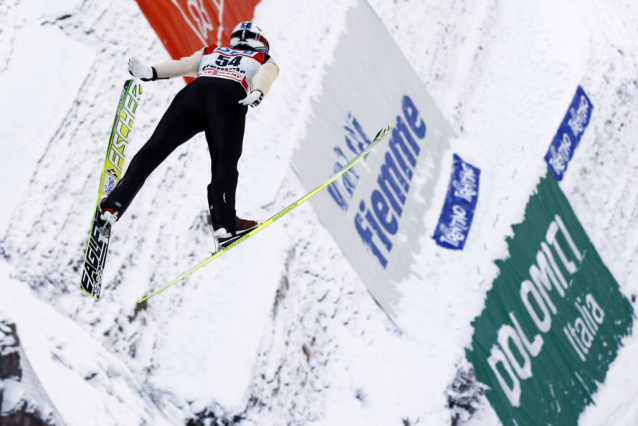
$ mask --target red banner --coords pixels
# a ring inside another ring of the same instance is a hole
[[[255,7],[260,0],[137,0],[138,5],[159,37],[172,58],[176,59],[187,56],[209,44],[228,45],[230,33],[233,27],[240,22],[252,19]]]

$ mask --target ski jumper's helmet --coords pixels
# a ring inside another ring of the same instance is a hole
[[[233,28],[230,38],[230,48],[241,48],[268,53],[269,49],[269,45],[265,31],[255,23],[250,21],[247,21],[240,23]]]

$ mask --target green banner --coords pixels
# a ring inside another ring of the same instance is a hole
[[[485,309],[473,323],[474,331],[471,350],[467,350],[467,357],[474,367],[477,379],[488,386],[487,397],[504,425],[576,425],[580,414],[591,401],[599,383],[603,383],[610,364],[615,359],[623,337],[630,333],[633,322],[633,310],[629,301],[621,294],[618,284],[599,256],[554,178],[548,172],[527,204],[524,222],[514,226],[514,237],[508,240],[509,258],[496,262],[500,272],[486,298]]]

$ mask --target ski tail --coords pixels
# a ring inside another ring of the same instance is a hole
[[[389,133],[392,128],[391,126],[386,126],[379,131],[370,145],[325,182],[303,197],[293,203],[270,218],[251,231],[245,234],[227,246],[216,252],[210,257],[165,286],[139,300],[137,303],[141,303],[158,294],[200,269],[218,257],[270,225],[285,215],[317,194],[345,173],[363,158],[371,152],[374,147],[384,139]]]
[[[110,236],[110,226],[99,219],[99,204],[104,196],[110,194],[122,177],[126,154],[126,149],[130,139],[143,89],[140,83],[131,79],[126,81],[120,96],[107,148],[99,185],[98,192],[83,264],[80,290],[97,301],[99,300],[102,282],[102,274],[106,258]]]

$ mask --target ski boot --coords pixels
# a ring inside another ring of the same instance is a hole
[[[249,232],[261,224],[261,222],[250,220],[241,219],[237,217],[235,219],[235,230],[234,234],[221,225],[217,224],[213,224],[213,235],[217,243],[218,249],[222,249],[238,239],[243,235]]]
[[[103,198],[99,207],[101,212],[99,216],[100,220],[104,221],[106,226],[107,223],[112,226],[119,218],[119,213],[111,208],[104,208],[103,205],[107,198]]]

